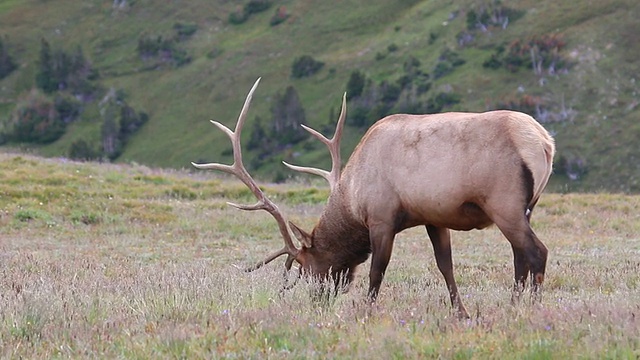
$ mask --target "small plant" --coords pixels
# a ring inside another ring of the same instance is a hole
[[[173,186],[170,190],[167,190],[166,195],[172,198],[180,200],[196,200],[197,198],[197,194],[187,187],[185,186],[179,185],[175,185],[177,186]]]
[[[101,217],[97,214],[90,212],[80,211],[74,210],[70,216],[70,220],[74,223],[81,223],[85,225],[96,225],[101,223],[102,221]]]
[[[20,222],[28,222],[34,220],[42,220],[48,222],[46,223],[51,223],[51,215],[44,211],[37,209],[33,209],[28,208],[24,209],[17,210],[13,217]]]

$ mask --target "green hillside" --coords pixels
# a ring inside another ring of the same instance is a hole
[[[102,101],[112,88],[118,107],[121,99],[136,112],[148,115],[148,121],[128,134],[121,153],[114,161],[143,163],[152,166],[183,168],[193,160],[229,161],[228,139],[207,122],[211,118],[232,125],[249,89],[257,77],[263,77],[249,114],[245,145],[250,138],[257,115],[268,128],[273,106],[290,85],[296,90],[306,115],[306,123],[323,130],[336,121],[341,98],[354,71],[360,71],[369,83],[369,96],[376,91],[396,97],[380,113],[408,110],[477,111],[507,107],[529,112],[554,134],[559,149],[551,188],[556,191],[640,191],[640,115],[637,74],[640,69],[638,40],[640,7],[634,0],[574,1],[439,0],[365,1],[231,1],[69,0],[4,0],[0,2],[0,39],[17,67],[0,81],[0,131],[9,132],[17,109],[35,98],[43,40],[55,51],[73,52],[80,48],[96,75],[87,80],[95,89],[92,98],[83,99],[78,117],[67,125],[63,136],[51,143],[24,143],[4,137],[4,148],[17,148],[47,156],[68,156],[71,145],[81,139],[100,152],[108,108]],[[269,154],[248,151],[246,157],[263,159],[251,163],[263,179],[273,180],[289,174],[278,162],[284,158],[296,163],[328,166],[329,156],[321,145],[304,140],[289,146],[276,136]],[[364,101],[352,97],[343,152],[351,151],[371,120],[357,122],[354,116],[362,114]],[[325,64],[315,75],[292,78],[292,63],[306,54]],[[152,56],[140,51],[142,41],[169,40],[171,49]],[[265,11],[252,11],[244,23],[232,24],[248,6],[269,4]],[[270,22],[279,16],[282,22],[274,25]],[[55,99],[56,92],[42,96]]]

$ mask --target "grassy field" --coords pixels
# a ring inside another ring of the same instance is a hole
[[[308,297],[311,284],[302,283],[280,296],[282,282],[280,261],[248,275],[232,266],[252,263],[282,244],[275,223],[267,214],[242,212],[224,205],[227,200],[252,202],[250,194],[236,181],[205,172],[177,172],[130,165],[90,164],[12,154],[0,154],[0,357],[5,358],[372,358],[508,358],[531,359],[564,358],[606,358],[637,359],[640,355],[640,221],[638,196],[603,194],[545,194],[534,215],[534,228],[551,251],[542,303],[525,302],[515,307],[510,304],[512,257],[509,245],[496,229],[454,234],[454,258],[459,285],[472,320],[456,321],[424,230],[416,228],[399,234],[377,307],[371,309],[362,302],[366,292],[368,263],[364,264],[350,292],[337,297],[330,306],[318,307]],[[265,186],[267,192],[292,219],[310,229],[328,193],[326,189],[300,183]]]
[[[640,91],[637,35],[640,31],[640,7],[636,0],[575,1],[571,0],[377,0],[306,1],[278,0],[270,10],[252,16],[245,24],[229,25],[229,15],[249,0],[127,1],[125,8],[113,7],[114,1],[96,0],[1,0],[0,5],[0,35],[19,67],[0,82],[0,132],[19,102],[23,101],[34,87],[42,38],[47,40],[55,50],[73,51],[79,46],[100,75],[99,86],[123,90],[131,107],[149,114],[150,120],[131,138],[118,161],[125,163],[133,161],[155,167],[183,168],[192,161],[211,156],[229,160],[229,145],[223,134],[210,131],[209,118],[232,124],[248,90],[257,77],[263,77],[248,117],[251,123],[258,116],[269,122],[275,95],[294,85],[306,112],[306,123],[320,129],[329,122],[333,125],[342,94],[353,70],[361,71],[376,84],[384,80],[394,84],[405,73],[404,64],[412,58],[419,59],[421,72],[431,74],[432,89],[423,95],[422,102],[444,91],[461,95],[460,103],[444,110],[484,111],[527,96],[541,99],[550,112],[569,111],[570,120],[545,123],[558,142],[557,172],[549,186],[556,192],[601,191],[640,193],[640,169],[637,165],[640,153],[637,143],[640,133]],[[482,67],[499,46],[557,34],[567,45],[559,53],[569,65],[566,70],[538,75],[526,66],[516,71]],[[67,156],[71,144],[81,139],[97,148],[101,147],[101,94],[95,102],[86,103],[80,119],[70,124],[64,137],[48,145],[16,144],[45,157]],[[192,62],[178,68],[141,57],[136,50],[141,36],[172,38],[176,23],[198,26],[194,35],[176,45],[190,55]],[[473,31],[474,41],[461,47],[459,37],[468,30],[467,15],[500,3],[522,15],[511,20],[506,28],[492,27],[487,31]],[[255,169],[263,179],[276,179],[281,169],[280,161],[294,155],[299,163],[328,165],[330,160],[323,147],[304,141]],[[293,60],[308,55],[326,64],[317,75],[300,79],[291,78]],[[455,52],[465,63],[446,76],[435,78],[434,72],[446,50]],[[350,126],[344,135],[343,154],[350,153],[365,129]],[[279,26],[268,25],[278,6],[283,6],[291,17]],[[563,159],[579,167],[579,180],[571,181],[561,167]]]

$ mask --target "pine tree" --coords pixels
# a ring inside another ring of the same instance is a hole
[[[49,43],[43,38],[41,41],[41,46],[38,67],[38,71],[36,75],[36,85],[46,93],[50,93],[57,90],[57,84],[54,78],[53,60],[52,59],[51,49]]]
[[[10,55],[1,37],[0,40],[0,79],[1,79],[9,75],[12,71],[16,69],[17,66]]]
[[[305,122],[305,113],[301,103],[297,92],[293,86],[288,86],[283,95],[278,94],[274,103],[271,109],[272,115],[272,135],[278,139],[280,143],[294,144],[305,138],[305,133],[300,125]]]

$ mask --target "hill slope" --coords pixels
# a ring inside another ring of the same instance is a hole
[[[70,51],[79,46],[100,76],[98,81],[102,89],[120,89],[131,106],[148,114],[150,120],[129,138],[117,161],[133,161],[154,166],[186,168],[192,160],[229,160],[228,141],[206,121],[213,118],[232,125],[254,80],[263,77],[250,111],[250,122],[257,116],[268,122],[275,99],[290,85],[296,89],[306,113],[306,122],[317,128],[325,128],[332,122],[351,73],[360,70],[373,85],[398,84],[403,75],[428,75],[428,92],[416,95],[416,104],[433,104],[438,94],[449,94],[454,100],[440,110],[482,111],[505,106],[531,112],[555,135],[559,148],[552,188],[558,191],[602,190],[640,192],[640,147],[635,144],[640,136],[638,88],[635,77],[639,70],[637,40],[639,7],[635,1],[489,1],[467,0],[458,2],[409,0],[372,2],[353,0],[336,2],[274,1],[267,11],[252,14],[244,24],[229,24],[229,15],[242,9],[238,2],[193,0],[156,2],[148,0],[86,1],[3,1],[0,5],[0,35],[19,67],[0,81],[0,119],[6,123],[17,106],[35,85],[41,39],[46,39],[53,48]],[[72,142],[82,139],[99,148],[104,117],[97,99],[84,105],[80,118],[69,125],[63,137],[48,145],[18,145],[47,156],[67,155]],[[306,141],[280,149],[256,170],[269,180],[284,173],[278,160],[285,157],[297,163],[328,166],[329,158],[322,146]],[[140,39],[176,38],[176,24],[196,25],[196,32],[175,43],[190,61],[180,66],[155,58],[142,57],[138,49]],[[305,54],[325,64],[318,73],[302,78],[291,78],[292,62]],[[352,150],[366,127],[354,125],[346,130],[343,153]],[[278,10],[289,16],[284,22],[271,27],[270,20]],[[527,63],[544,60],[537,69]],[[402,108],[397,102],[389,111]],[[493,56],[497,61],[493,66],[488,62]],[[416,59],[413,70],[407,68]],[[519,60],[526,65],[512,65]],[[258,156],[254,150],[247,157]]]

